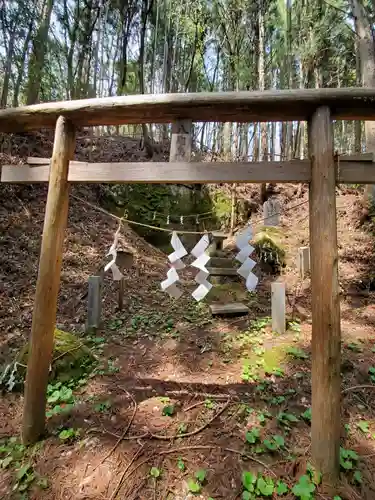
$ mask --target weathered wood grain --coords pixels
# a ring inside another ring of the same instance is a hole
[[[308,120],[319,106],[328,106],[334,119],[346,119],[375,120],[375,89],[357,88],[332,89],[300,89],[257,91],[167,94],[124,96],[88,99],[46,103],[16,108],[9,108],[0,111],[0,132],[18,132],[43,128],[53,128],[59,115],[65,116],[78,126],[103,125],[117,125],[127,123],[170,123],[180,119],[189,119],[195,121],[229,121],[246,122]]]
[[[267,162],[266,166],[263,162],[255,163],[231,163],[221,162],[205,163],[183,162],[109,163],[87,163],[71,162],[68,177],[69,182],[102,183],[129,183],[133,182],[142,183],[182,183],[186,184],[228,182],[309,182],[309,162],[302,160],[294,160],[290,162]],[[1,181],[8,183],[30,183],[47,182],[49,175],[49,166],[45,164],[37,167],[23,166],[3,166],[2,170]]]
[[[46,392],[53,349],[54,333],[56,318],[57,300],[59,288],[64,234],[67,222],[69,190],[68,176],[69,162],[73,155],[75,140],[75,130],[73,124],[63,117],[59,117],[56,124],[55,137],[45,216],[34,305],[26,380],[22,435],[23,441],[28,444],[35,443],[44,432],[46,403]]]
[[[310,160],[291,160],[293,161],[275,162],[223,163],[219,162],[205,163],[187,162],[91,163],[71,161],[68,176],[69,183],[181,183],[185,184],[226,182],[231,183],[290,182],[297,182],[308,183],[311,178]],[[1,182],[8,183],[35,183],[48,182],[49,174],[49,163],[40,163],[33,166],[25,165],[20,166],[3,165],[1,175]],[[360,184],[370,184],[375,183],[375,164],[369,161],[341,161],[337,165],[337,183]]]
[[[341,347],[339,290],[338,277],[338,262],[335,181],[335,170],[332,126],[330,112],[327,107],[321,107],[313,115],[309,128],[309,142],[311,162],[310,207],[311,290],[312,320],[312,417],[311,432],[312,458],[314,467],[323,474],[323,481],[333,485],[337,482],[339,473],[340,423],[340,353]]]

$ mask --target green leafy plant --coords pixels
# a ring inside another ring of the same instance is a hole
[[[354,342],[352,342],[346,345],[346,347],[350,350],[357,353],[362,352],[362,347],[358,344]]]
[[[61,404],[53,406],[53,407],[46,411],[46,417],[49,418],[53,416],[68,413],[74,408],[74,404],[72,403],[68,403],[70,404]]]
[[[210,399],[206,399],[204,403],[205,407],[208,409],[213,409],[215,406],[215,402]]]
[[[299,479],[296,485],[292,488],[292,492],[295,496],[301,500],[312,500],[314,491],[316,490],[316,486],[308,475],[302,475]]]
[[[282,449],[285,445],[285,441],[283,437],[279,435],[274,435],[276,436],[272,436],[268,439],[264,439],[263,443],[266,448],[271,451],[276,451]]]
[[[46,479],[38,475],[33,469],[30,458],[41,446],[41,442],[31,448],[28,448],[19,442],[15,436],[8,439],[0,441],[0,467],[4,469],[8,469],[12,471],[14,480],[13,491],[21,493],[26,499],[26,492],[33,483],[44,489],[48,487],[48,483]]]
[[[362,484],[362,475],[360,471],[358,470],[357,469],[354,473],[353,478],[354,483],[361,484]]]
[[[152,467],[150,470],[150,476],[156,479],[160,477],[161,475],[161,471],[160,469],[156,467]]]
[[[54,384],[49,384],[47,387],[47,403],[71,403],[74,401],[72,389],[66,385],[62,385],[61,381]]]
[[[301,326],[299,322],[295,321],[290,321],[288,324],[288,328],[292,331],[299,333],[301,330]]]
[[[261,425],[264,425],[266,421],[266,419],[268,419],[272,418],[272,415],[266,410],[259,412],[257,416],[258,420]]]
[[[254,428],[252,429],[247,431],[245,435],[246,442],[250,444],[255,444],[259,439],[260,435],[260,431],[258,428]]]
[[[306,352],[299,348],[291,346],[287,348],[286,353],[291,356],[297,359],[304,360],[304,359],[308,359],[308,356]]]
[[[183,472],[183,470],[184,472],[186,467],[184,462],[182,458],[180,457],[178,457],[177,462],[177,466],[179,470]]]
[[[171,404],[163,407],[162,411],[162,415],[172,417],[175,413],[175,409],[176,411],[175,405]]]
[[[202,485],[205,480],[207,475],[207,471],[204,469],[199,469],[199,470],[195,472],[195,477]]]
[[[61,439],[63,441],[71,441],[79,437],[80,433],[80,429],[77,429],[69,428],[67,429],[63,429],[59,434],[59,439]]]
[[[359,421],[357,424],[357,428],[363,432],[364,434],[368,434],[370,432],[369,429],[369,422],[365,421]]]
[[[250,500],[256,496],[263,496],[268,497],[273,496],[275,489],[275,485],[273,480],[260,474],[256,475],[251,472],[244,471],[242,477],[242,482],[244,489],[242,496],[242,500]]]
[[[104,401],[106,402],[99,403],[94,406],[94,410],[97,412],[103,413],[109,410],[110,409],[112,405],[110,401]]]
[[[204,469],[199,469],[199,470],[195,472],[195,479],[189,478],[187,481],[188,488],[190,492],[194,493],[198,493],[201,491],[202,487],[207,475],[207,471]]]
[[[291,422],[292,423],[296,423],[300,420],[293,414],[284,412],[280,412],[276,417],[279,424],[285,427],[290,427]]]
[[[352,450],[345,449],[341,447],[340,448],[340,466],[345,470],[350,470],[354,469],[355,466],[358,461],[359,458],[357,453]]]
[[[287,484],[280,480],[278,480],[276,484],[276,491],[277,495],[281,496],[287,493],[289,489],[287,485]]]
[[[281,396],[275,396],[269,399],[269,403],[274,405],[278,405],[284,403],[286,399],[285,396],[279,395]]]
[[[311,408],[308,408],[306,411],[301,414],[301,418],[305,420],[307,422],[311,422],[312,414]]]
[[[200,483],[191,478],[190,477],[187,481],[188,490],[192,493],[198,493],[201,491],[201,487]]]
[[[253,366],[250,365],[250,360],[245,360],[243,361],[242,370],[242,380],[245,381],[251,381],[253,382],[257,380],[257,375],[255,374]]]
[[[178,427],[177,432],[179,434],[184,434],[188,431],[187,430],[188,427],[186,423],[180,423]]]
[[[370,380],[375,383],[375,369],[374,367],[370,367],[368,372],[370,376]]]

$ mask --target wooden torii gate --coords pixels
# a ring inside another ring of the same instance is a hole
[[[312,418],[311,433],[313,462],[327,483],[336,484],[339,472],[340,423],[340,317],[335,189],[336,183],[375,183],[375,171],[371,155],[357,155],[338,159],[334,157],[332,119],[375,120],[375,89],[345,89],[325,89],[154,95],[143,95],[49,103],[0,111],[0,132],[19,132],[44,128],[55,128],[54,148],[50,165],[35,167],[3,166],[1,178],[2,182],[49,182],[48,193],[36,291],[26,380],[23,425],[23,439],[25,443],[33,443],[44,433],[45,425],[46,390],[52,353],[64,234],[67,222],[69,194],[69,184],[73,182],[127,183],[132,182],[166,183],[261,182],[304,182],[310,185],[310,233],[312,301]],[[137,163],[90,163],[70,161],[74,153],[76,126],[115,125],[130,123],[175,123],[182,120],[235,122],[308,120],[309,126],[310,159],[279,162],[223,163],[191,163],[182,158],[175,162]]]

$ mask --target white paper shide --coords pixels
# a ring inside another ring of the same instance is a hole
[[[168,255],[168,259],[170,263],[171,268],[167,271],[167,279],[161,283],[161,289],[167,293],[172,297],[177,299],[182,296],[183,291],[176,286],[179,280],[179,276],[177,272],[178,269],[183,269],[185,266],[181,259],[188,254],[176,232],[172,232],[171,245],[174,250],[175,251]]]
[[[251,240],[253,235],[252,230],[249,225],[246,229],[239,233],[236,239],[236,245],[240,252],[235,257],[241,264],[237,271],[238,274],[243,277],[246,281],[246,287],[248,291],[253,291],[256,287],[258,283],[258,278],[252,271],[256,263],[250,256],[254,250],[254,247],[250,245],[249,241]]]
[[[211,258],[205,252],[208,247],[210,243],[208,234],[202,235],[202,237],[192,250],[191,253],[196,258],[191,265],[199,270],[195,278],[195,280],[199,285],[192,294],[192,297],[197,301],[201,301],[205,297],[212,287],[212,284],[208,282],[209,271],[207,270],[206,265]]]

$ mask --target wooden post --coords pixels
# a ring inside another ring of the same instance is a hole
[[[64,234],[67,222],[69,190],[68,177],[69,161],[74,154],[75,136],[74,126],[65,117],[59,117],[56,124],[54,147],[51,163],[49,185],[44,224],[34,306],[25,389],[25,397],[23,419],[22,437],[25,444],[35,443],[43,433],[45,426],[46,392],[50,365],[52,359],[57,303],[57,299],[59,288]]]
[[[312,117],[309,129],[309,144],[311,160],[310,207],[310,233],[312,304],[312,416],[311,435],[313,464],[323,475],[323,482],[335,487],[339,473],[340,424],[340,317],[336,212],[335,187],[335,171],[332,126],[329,107],[319,107]]]
[[[101,311],[102,299],[101,295],[102,283],[102,276],[89,276],[88,283],[88,310],[86,330],[89,332],[93,329],[99,329],[101,321]]]
[[[286,330],[286,323],[285,300],[285,282],[275,282],[271,284],[271,290],[272,330],[273,331],[280,334],[284,334]]]

